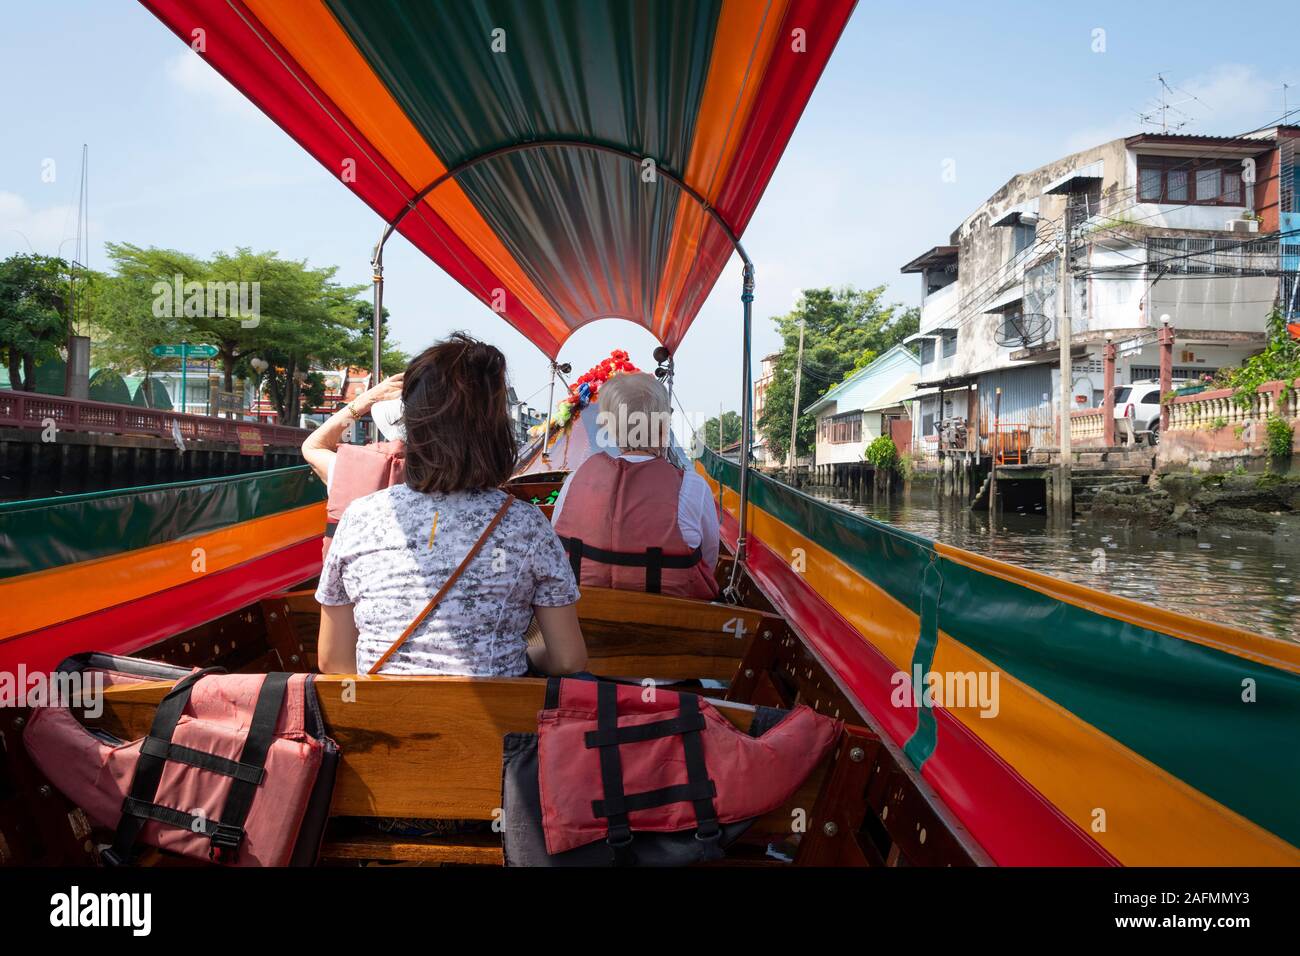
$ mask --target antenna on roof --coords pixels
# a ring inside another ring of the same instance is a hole
[[[1194,101],[1202,106],[1207,105],[1193,94],[1169,84],[1163,73],[1157,73],[1154,79],[1159,85],[1159,96],[1145,112],[1139,111],[1137,115],[1141,123],[1154,126],[1158,125],[1162,133],[1177,131],[1193,122],[1195,118],[1179,107]],[[1185,95],[1185,99],[1171,102],[1171,98],[1177,94]],[[1176,114],[1172,123],[1170,113]]]

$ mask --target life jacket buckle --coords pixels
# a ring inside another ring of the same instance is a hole
[[[707,830],[702,826],[695,831],[694,835],[696,840],[706,843],[719,843],[722,831],[716,820],[708,821],[709,829]]]
[[[242,842],[245,832],[242,826],[236,826],[225,823],[215,823],[209,833],[210,844],[209,858],[212,862],[223,863],[228,851],[232,856]]]

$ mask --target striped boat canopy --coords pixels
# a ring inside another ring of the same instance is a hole
[[[607,316],[632,320],[674,350],[708,295],[742,234],[853,8],[854,0],[695,0],[683,4],[627,0],[141,0],[149,9],[380,215],[447,272],[553,358],[576,328]]]

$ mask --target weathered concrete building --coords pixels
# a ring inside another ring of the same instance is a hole
[[[766,397],[767,391],[774,379],[780,353],[770,353],[762,358],[759,375],[753,386],[753,420],[756,424],[761,420],[766,407]],[[759,429],[755,429],[752,448],[755,464],[762,468],[778,468],[785,464],[772,453]]]
[[[1102,354],[1108,340],[1118,346],[1116,385],[1158,377],[1156,335],[1166,318],[1174,330],[1174,379],[1196,379],[1241,362],[1264,344],[1267,315],[1278,301],[1293,312],[1297,309],[1294,270],[1300,244],[1287,233],[1300,227],[1295,153],[1300,127],[1277,127],[1239,138],[1145,133],[1101,144],[1012,178],[960,224],[945,244],[926,251],[901,269],[922,277],[921,364],[914,440],[918,449],[935,449],[943,420],[964,419],[966,450],[991,454],[995,396],[1000,387],[999,424],[1041,447],[1058,441],[1060,280],[1067,203],[1071,203],[1071,410],[1100,406],[1103,400]]]

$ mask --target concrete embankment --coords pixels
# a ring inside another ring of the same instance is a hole
[[[1243,475],[1170,474],[1153,477],[1148,485],[1138,481],[1118,483],[1096,492],[1087,515],[1091,521],[1119,522],[1160,532],[1194,536],[1207,529],[1221,528],[1260,534],[1271,534],[1300,525],[1300,478],[1271,475]]]

